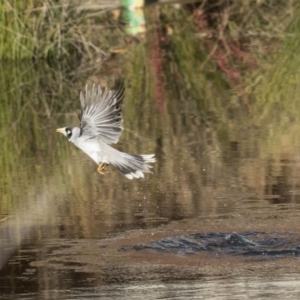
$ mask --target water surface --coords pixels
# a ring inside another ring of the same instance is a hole
[[[200,92],[194,87],[181,91],[169,82],[164,88],[164,96],[159,103],[152,90],[158,87],[148,81],[142,93],[140,84],[124,74],[126,90],[124,113],[125,129],[117,148],[130,153],[139,154],[155,153],[157,161],[154,165],[152,174],[147,174],[143,180],[128,180],[110,165],[106,176],[98,175],[94,162],[55,131],[57,127],[78,124],[79,92],[86,83],[102,80],[101,74],[82,79],[72,84],[68,80],[52,85],[49,78],[59,76],[49,70],[29,64],[8,65],[4,66],[1,84],[3,92],[0,97],[2,109],[0,113],[1,142],[0,207],[1,274],[0,281],[1,298],[48,299],[139,299],[189,298],[240,299],[262,299],[289,294],[290,298],[298,298],[300,290],[297,281],[297,259],[291,257],[274,260],[253,261],[238,257],[216,257],[203,254],[188,257],[178,254],[164,255],[149,251],[144,253],[118,251],[124,246],[134,245],[178,234],[256,231],[300,234],[298,227],[300,200],[299,146],[300,125],[292,116],[294,111],[275,109],[263,121],[259,121],[242,106],[237,106],[238,96],[230,91],[222,93],[222,97],[211,99],[209,106],[194,97]],[[282,127],[274,115],[287,120]]]

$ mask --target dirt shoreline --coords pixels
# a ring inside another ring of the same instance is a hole
[[[297,258],[291,257],[274,259],[254,258],[247,258],[230,256],[216,257],[206,252],[202,252],[191,255],[184,255],[147,250],[138,251],[134,250],[119,251],[123,247],[133,246],[176,235],[184,235],[194,233],[222,232],[226,233],[252,231],[287,233],[300,234],[295,217],[299,220],[298,215],[288,216],[283,212],[279,214],[272,212],[262,215],[256,212],[251,215],[247,211],[247,216],[237,215],[218,215],[202,218],[171,222],[171,223],[162,227],[127,231],[115,237],[98,240],[57,240],[47,244],[48,254],[45,260],[32,262],[31,266],[38,267],[45,266],[56,269],[71,269],[77,272],[93,273],[93,281],[105,283],[125,283],[144,280],[189,280],[212,276],[254,276],[259,277],[272,276],[272,278],[286,274],[291,274],[300,272],[300,266],[297,262]]]

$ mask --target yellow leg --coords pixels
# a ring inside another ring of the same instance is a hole
[[[106,164],[105,163],[101,163],[97,169],[97,170],[101,175],[105,175],[105,171],[104,173]]]

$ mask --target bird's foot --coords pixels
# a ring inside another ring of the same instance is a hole
[[[102,174],[100,175],[105,175],[105,168],[107,164],[103,163],[101,163],[97,169],[98,173]]]

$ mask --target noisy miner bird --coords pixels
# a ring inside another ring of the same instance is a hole
[[[96,162],[99,166],[97,170],[103,176],[106,164],[113,164],[123,175],[129,179],[138,178],[143,178],[145,173],[151,172],[148,163],[155,163],[154,154],[142,155],[133,155],[118,151],[109,145],[117,143],[123,130],[122,105],[124,97],[124,86],[119,80],[112,90],[104,89],[98,86],[93,85],[90,91],[87,85],[85,93],[80,92],[81,112],[79,115],[80,127],[67,127],[56,129],[56,131],[61,133]]]

